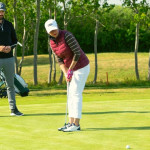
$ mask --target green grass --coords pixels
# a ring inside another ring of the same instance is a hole
[[[8,100],[6,98],[0,99],[0,150],[64,150],[68,149],[77,150],[125,150],[126,145],[130,145],[132,150],[149,150],[150,144],[149,145],[150,137],[150,97],[149,95],[150,91],[150,83],[147,79],[148,67],[148,53],[138,53],[139,67],[139,72],[141,81],[136,81],[134,66],[134,53],[98,53],[98,75],[97,79],[98,83],[94,85],[92,82],[94,78],[94,54],[88,54],[90,61],[91,71],[83,95],[83,113],[81,121],[81,132],[66,133],[57,131],[57,128],[62,126],[65,120],[66,98],[66,87],[65,80],[63,85],[56,85],[55,83],[51,85],[47,85],[47,81],[49,69],[48,55],[42,55],[38,56],[38,78],[39,86],[33,86],[33,56],[25,57],[22,72],[22,76],[29,85],[30,93],[28,97],[24,97],[16,96],[19,109],[26,115],[22,117],[10,117],[9,114]],[[61,73],[57,63],[57,82]],[[108,72],[109,81],[109,85],[106,85],[106,72]]]
[[[136,82],[134,58],[134,53],[99,53],[98,56],[98,71],[97,82],[101,83],[102,84],[106,84],[106,72],[108,72],[108,79],[110,84],[126,83],[131,82]],[[41,86],[42,85],[46,84],[48,80],[49,68],[49,62],[48,55],[39,55],[38,58],[38,69],[37,67],[38,73],[38,82]],[[148,71],[148,64],[149,54],[147,53],[138,53],[138,59],[139,73],[141,81],[147,81]],[[25,81],[31,85],[33,84],[33,56],[26,56],[23,65],[22,76],[25,80]],[[90,73],[87,82],[89,83],[93,82],[94,78],[95,66],[94,58],[94,54],[87,54],[88,57],[90,61]],[[56,78],[57,82],[60,76],[60,69],[57,63],[57,69]]]
[[[133,150],[149,150],[150,145],[149,140],[150,142],[150,100],[149,96],[150,90],[149,88],[135,88],[107,89],[103,89],[89,88],[87,87],[84,92],[83,97],[84,97],[83,104],[83,113],[81,121],[81,132],[67,133],[57,131],[57,128],[63,126],[65,118],[66,96],[66,89],[54,89],[32,90],[31,91],[29,96],[23,98],[17,95],[17,101],[19,109],[25,113],[25,116],[21,117],[10,117],[9,115],[8,104],[7,99],[0,99],[0,150],[64,150],[68,149],[79,150],[125,150],[126,145],[130,145]]]

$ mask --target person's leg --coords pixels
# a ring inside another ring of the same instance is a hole
[[[74,118],[74,119],[73,123],[77,126],[79,126],[80,119],[78,118]]]
[[[10,58],[2,60],[4,61],[4,65],[3,69],[6,81],[7,88],[8,100],[11,111],[13,109],[15,109],[16,105],[15,93],[14,84],[14,76],[15,72],[14,63],[14,58]]]
[[[69,118],[69,122],[71,125],[74,121],[74,118],[70,117]]]
[[[85,67],[76,71],[75,70],[72,78],[72,79],[70,83],[70,88],[69,93],[70,99],[68,100],[72,100],[69,103],[69,117],[72,122],[76,125],[74,126],[79,126],[79,122],[81,118],[82,110],[82,93],[84,89],[86,80],[87,80],[88,75],[90,70],[90,66],[89,65]],[[64,131],[71,131],[66,129],[65,129]],[[72,128],[71,126],[70,128]]]
[[[68,108],[69,118],[69,122],[71,125],[74,121],[73,114],[74,113],[73,110],[73,102],[71,90],[73,87],[73,83],[72,85],[70,81],[69,88],[68,86],[69,90],[68,89],[69,93],[67,93],[68,97]]]
[[[7,91],[9,106],[11,110],[11,115],[14,116],[21,116],[24,114],[20,112],[19,111],[16,105],[15,93],[14,82],[15,69],[14,66],[14,58],[12,57],[13,58],[9,58],[2,60],[4,61],[3,65],[3,69],[6,81]]]
[[[73,80],[72,80],[74,87],[72,90],[72,94],[73,104],[74,108],[73,109],[74,113],[73,111],[74,115],[73,116],[74,120],[74,124],[75,122],[78,123],[78,122],[81,118],[82,110],[82,99],[83,99],[82,95],[85,85],[87,78],[89,74],[90,68],[89,64],[88,66],[85,67],[74,72]]]

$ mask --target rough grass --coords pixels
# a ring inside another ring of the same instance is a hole
[[[99,53],[98,56],[98,71],[97,82],[102,84],[106,84],[106,72],[108,72],[108,80],[110,84],[125,83],[129,83],[129,82],[133,83],[136,82],[135,70],[134,68],[135,64],[134,59],[134,53]],[[43,85],[47,84],[49,71],[49,62],[48,55],[39,55],[38,58],[38,83]],[[147,53],[139,53],[138,55],[139,73],[141,82],[146,81],[147,83],[148,69],[148,64],[149,54]],[[26,82],[32,85],[33,83],[33,56],[27,56],[29,57],[25,57],[25,60],[23,66],[22,75]],[[94,54],[87,54],[88,57],[90,61],[91,71],[90,69],[90,74],[88,78],[87,83],[93,82],[94,78],[95,67],[94,58]],[[56,80],[57,82],[60,76],[60,70],[58,65],[57,63],[57,69]]]

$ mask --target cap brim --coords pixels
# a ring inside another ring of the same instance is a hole
[[[49,33],[54,30],[57,30],[59,28],[55,26],[51,26],[51,27],[47,29],[48,34]]]
[[[0,11],[7,11],[4,9],[0,9]]]

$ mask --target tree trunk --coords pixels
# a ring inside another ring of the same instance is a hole
[[[54,20],[56,20],[56,4],[57,6],[56,0],[54,2]]]
[[[48,84],[52,83],[51,82],[52,74],[52,55],[51,57],[52,53],[49,43],[49,37],[48,39],[48,46],[49,60],[50,66],[48,78]],[[49,7],[49,18],[53,18],[50,16],[52,16],[51,9]]]
[[[13,7],[13,13],[14,23],[14,27],[16,31],[17,29],[17,18],[16,13],[17,15],[16,10],[16,6],[17,2],[18,1],[14,0]],[[13,54],[15,59],[15,71],[18,75],[18,66],[17,53],[17,48],[18,47],[14,48]]]
[[[51,58],[52,53],[50,52],[52,52],[50,46],[48,45],[49,61],[50,65],[50,66],[48,80],[48,84],[52,83],[51,82],[52,74],[52,56]],[[49,39],[48,40],[49,42]]]
[[[67,22],[66,9],[65,0],[63,1],[64,13],[64,30],[67,30]]]
[[[140,23],[137,23],[136,26],[136,30],[135,43],[135,71],[137,80],[141,79],[140,78],[139,76],[138,65],[138,55],[137,57],[138,52],[139,40],[139,29]]]
[[[22,67],[23,62],[24,60],[25,48],[26,34],[26,14],[24,11],[23,15],[24,19],[23,21],[24,27],[23,37],[22,50],[22,57],[19,64],[19,69],[18,74],[21,75]]]
[[[64,30],[67,30],[67,26],[66,15],[66,9],[65,0],[63,0],[63,4],[64,12]],[[61,73],[58,83],[59,85],[62,84],[63,78],[63,71],[61,69]]]
[[[148,79],[150,82],[150,48],[149,50],[149,62],[148,67],[149,65],[148,72]]]
[[[56,82],[56,66],[55,55],[53,53],[53,70],[54,72],[53,77],[53,81]],[[54,20],[56,20],[56,4],[57,6],[56,0],[54,2],[55,7],[54,5]]]
[[[97,19],[96,20],[95,32],[94,37],[94,46],[95,60],[95,72],[94,79],[93,83],[95,84],[97,80],[98,64],[97,63],[97,41],[98,29],[98,25],[99,23]]]
[[[37,0],[37,11],[36,20],[36,24],[34,36],[34,46],[33,50],[34,54],[34,85],[37,85],[38,84],[37,73],[37,52],[38,38],[39,30],[40,16],[40,0]]]
[[[53,53],[53,69],[54,73],[53,76],[53,81],[56,82],[56,66],[55,55]]]

